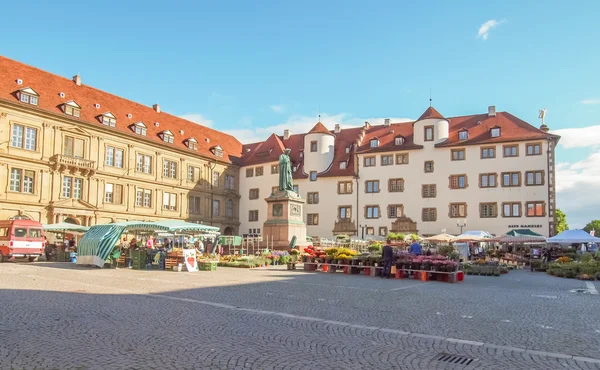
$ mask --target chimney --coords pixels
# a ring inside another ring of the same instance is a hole
[[[390,126],[390,120],[391,119],[388,118],[384,119],[384,126]]]
[[[341,128],[340,124],[335,124],[334,133],[338,134],[339,133],[341,132]]]
[[[290,138],[291,134],[290,130],[289,129],[285,129],[284,131],[283,138],[284,140],[288,140]]]
[[[77,86],[81,86],[81,77],[78,73],[77,75],[73,76],[73,80],[76,84]]]
[[[488,109],[488,117],[495,117],[496,115],[496,107],[494,106],[489,106]]]
[[[368,121],[365,121],[364,127],[365,129],[369,129],[371,125],[370,124]]]
[[[155,104],[152,106],[154,110],[158,113],[162,112],[161,111],[160,106],[159,104]]]

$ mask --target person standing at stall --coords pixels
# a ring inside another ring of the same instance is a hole
[[[383,270],[381,274],[381,278],[390,278],[392,264],[394,256],[394,252],[392,247],[390,245],[392,240],[388,239],[386,244],[382,249],[383,266]]]

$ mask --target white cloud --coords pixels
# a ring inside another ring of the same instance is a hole
[[[566,148],[574,148],[591,147],[600,146],[600,125],[596,125],[580,128],[570,128],[554,130],[551,133],[562,136],[558,144]]]
[[[180,118],[182,118],[198,124],[203,126],[210,127],[213,125],[213,121],[205,118],[203,115],[196,113],[191,113],[189,114],[185,114],[180,116]]]
[[[488,39],[488,35],[491,29],[496,27],[503,23],[503,21],[491,20],[486,21],[488,22],[483,23],[480,27],[478,31],[478,38],[480,38],[484,40],[484,41]]]
[[[283,113],[285,110],[285,106],[283,105],[271,105],[270,108],[276,113]]]
[[[240,129],[226,130],[227,133],[235,137],[242,143],[251,143],[265,140],[273,133],[282,136],[285,129],[291,130],[292,134],[297,133],[304,133],[308,131],[319,121],[318,117],[296,115],[288,118],[287,121],[275,125],[264,127],[257,127],[250,129]],[[373,125],[378,125],[383,124],[385,118],[362,118],[354,117],[345,113],[340,113],[335,115],[321,114],[320,121],[329,129],[333,130],[336,124],[340,124],[342,128],[362,126],[366,120]],[[392,123],[411,121],[411,119],[403,118],[390,118]]]
[[[600,105],[600,99],[585,99],[581,101],[581,104],[590,105]]]
[[[583,228],[590,220],[600,218],[598,210],[600,207],[600,193],[598,189],[600,186],[600,152],[595,152],[583,160],[573,163],[558,163],[556,169],[556,177],[557,207],[565,212],[570,228]]]

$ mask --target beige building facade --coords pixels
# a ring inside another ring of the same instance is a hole
[[[44,223],[71,222],[86,226],[128,220],[150,220],[181,219],[218,226],[222,233],[237,234],[239,227],[239,167],[232,163],[233,156],[241,147],[236,139],[159,111],[159,106],[145,107],[82,85],[78,75],[72,81],[5,59],[0,59],[0,71],[9,78],[0,88],[0,171],[0,219],[26,218]],[[41,75],[56,82],[49,85],[36,84]],[[93,111],[89,117],[85,111]]]

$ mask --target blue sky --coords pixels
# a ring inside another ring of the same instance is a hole
[[[424,3],[391,1],[247,1],[172,1],[167,8],[162,1],[106,1],[93,3],[66,1],[59,4],[43,1],[9,2],[3,6],[3,30],[0,36],[0,54],[67,77],[80,73],[84,83],[145,104],[160,103],[163,110],[233,133],[243,141],[266,137],[287,127],[297,132],[315,123],[320,111],[328,128],[339,122],[346,126],[384,118],[416,118],[426,109],[431,89],[434,105],[443,115],[452,116],[484,112],[492,104],[538,126],[537,109],[547,108],[547,124],[565,137],[558,151],[560,192],[559,206],[581,214],[574,217],[590,220],[589,199],[570,199],[588,185],[600,185],[600,170],[591,174],[588,168],[600,167],[596,144],[600,137],[600,61],[600,29],[597,25],[600,1],[578,1],[575,6],[563,1],[530,2],[516,1],[429,1]],[[493,25],[486,33],[478,34],[485,22]]]

